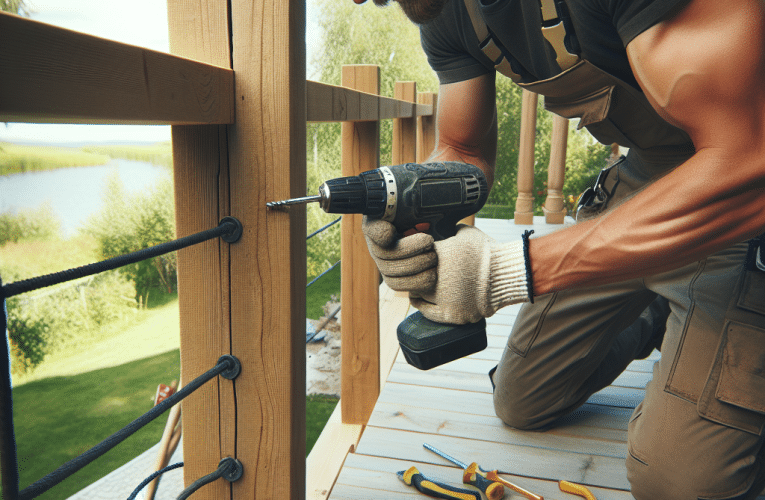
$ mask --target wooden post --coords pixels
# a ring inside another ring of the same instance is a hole
[[[562,224],[567,213],[564,207],[564,203],[562,190],[564,181],[568,133],[568,120],[558,115],[553,115],[553,124],[551,146],[550,161],[548,171],[547,197],[543,209],[545,216],[545,220],[547,224]]]
[[[518,195],[514,217],[515,224],[528,225],[533,223],[534,199],[532,195],[534,179],[534,149],[536,129],[536,118],[538,97],[536,93],[523,90],[522,97],[522,112],[519,151],[518,178]]]
[[[230,353],[230,331],[228,322],[229,282],[229,245],[219,240],[213,240],[178,251],[178,275],[182,380],[191,380],[213,367],[221,354]],[[179,237],[216,226],[222,217],[229,214],[228,197],[228,162],[225,126],[172,126],[175,191],[176,229]],[[235,455],[235,445],[225,430],[235,428],[233,383],[224,379],[204,385],[182,402],[184,417],[184,481],[187,486],[216,468],[222,457]],[[171,51],[178,55],[230,68],[228,14],[226,3],[205,1],[191,5],[186,1],[168,0],[168,19]],[[227,495],[230,487],[219,481],[205,487],[196,494],[202,499],[220,499]]]
[[[223,215],[235,215],[244,225],[243,239],[232,245],[215,240],[179,252],[182,377],[187,381],[212,367],[222,353],[233,353],[242,363],[242,374],[233,382],[221,378],[204,386],[184,402],[184,475],[186,485],[215,470],[223,456],[237,457],[244,465],[244,476],[232,485],[219,479],[195,493],[199,500],[293,498],[305,498],[305,210],[267,212],[265,202],[305,194],[305,4],[296,0],[276,3],[262,1],[172,0],[169,4],[171,47],[178,54],[236,70],[236,124],[229,127],[174,127],[173,133],[178,231],[180,235],[216,226]]]
[[[341,296],[343,316],[341,327],[342,360],[341,365],[341,394],[342,422],[346,424],[366,424],[377,400],[380,388],[379,376],[380,368],[379,315],[379,272],[368,252],[361,228],[362,216],[357,214],[344,215],[341,225],[341,249],[342,257],[341,280]],[[342,122],[342,175],[346,177],[379,167],[379,123],[375,121],[360,122]],[[379,95],[379,66],[360,65],[356,66],[344,66],[342,70],[342,82],[343,86]]]
[[[414,116],[413,118],[401,118],[393,120],[392,153],[392,164],[397,165],[416,161],[416,124],[417,120]],[[412,102],[416,102],[417,95],[416,90],[416,82],[396,82],[394,88],[394,98],[405,101]]]
[[[416,158],[416,163],[425,163],[432,153],[435,147],[436,141],[436,125],[437,103],[437,94],[433,93],[418,93],[417,100],[418,104],[433,105],[433,113],[429,116],[421,116],[417,118],[417,135]]]

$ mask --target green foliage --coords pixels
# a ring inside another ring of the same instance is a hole
[[[109,155],[90,153],[75,148],[29,145],[19,145],[8,143],[0,143],[0,175],[7,175],[17,173],[51,170],[61,168],[83,166],[103,165],[110,161]]]
[[[332,396],[320,395],[310,395],[306,397],[306,457],[310,452],[335,408],[339,400],[338,398]]]
[[[31,241],[58,238],[60,230],[60,221],[53,211],[50,205],[46,204],[35,210],[24,210],[17,213],[12,213],[8,212],[0,214],[0,246],[10,242],[17,243],[21,241]]]
[[[152,190],[132,195],[126,193],[117,176],[112,176],[108,180],[103,199],[104,210],[90,219],[87,224],[86,232],[97,240],[101,258],[107,259],[160,244],[175,238],[175,219],[172,186],[170,181],[161,182]],[[120,271],[135,284],[136,293],[140,296],[146,295],[152,287],[161,287],[170,292],[175,288],[177,275],[175,254],[173,253],[121,267]]]
[[[9,298],[7,302],[8,318],[8,328],[13,360],[13,372],[20,374],[32,372],[50,354],[66,343],[77,342],[89,333],[107,323],[124,319],[135,310],[135,301],[131,298],[135,293],[134,287],[116,272],[108,272],[89,278]],[[21,279],[18,269],[6,267],[2,271],[3,281],[9,283]]]
[[[306,318],[319,319],[326,314],[324,307],[329,300],[335,300],[340,295],[341,285],[341,267],[337,266],[308,287],[306,291]]]
[[[24,0],[0,0],[0,11],[8,12],[14,14],[21,15],[27,17],[31,16],[31,11],[29,7]]]
[[[93,154],[106,155],[112,158],[119,158],[136,161],[140,161],[170,167],[172,167],[172,145],[170,141],[166,141],[148,145],[100,145],[83,147],[82,150]]]

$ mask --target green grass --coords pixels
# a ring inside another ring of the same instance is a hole
[[[118,366],[67,377],[53,377],[29,383],[14,389],[14,420],[18,450],[21,489],[25,487],[96,444],[150,409],[157,385],[161,383],[167,384],[180,377],[179,351],[176,350]],[[66,498],[142,453],[160,440],[166,419],[160,417],[94,462],[64,481],[52,490],[37,498],[50,500]]]
[[[179,350],[165,353],[118,366],[67,377],[52,377],[28,383],[14,389],[14,419],[18,449],[21,488],[25,487],[87,450],[150,409],[157,385],[177,380],[180,372]],[[39,498],[52,500],[68,497],[141,454],[160,440],[166,419],[164,414],[116,447]],[[314,445],[338,401],[335,397],[313,395],[306,398],[307,439],[306,443],[307,455]],[[143,478],[136,478],[136,484]]]
[[[149,145],[109,145],[87,146],[82,148],[83,151],[91,153],[107,155],[112,158],[119,158],[152,163],[157,165],[172,166],[172,146],[170,140]]]
[[[324,314],[323,307],[330,299],[334,295],[339,298],[340,294],[341,278],[340,265],[339,265],[320,278],[306,290],[306,317],[312,319],[320,319]]]
[[[82,151],[76,148],[24,145],[19,145],[7,143],[0,143],[0,175],[6,175],[25,172],[51,170],[60,168],[71,167],[101,165],[108,163],[110,159],[109,155]]]

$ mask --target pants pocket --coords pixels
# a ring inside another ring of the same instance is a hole
[[[765,317],[761,313],[765,299],[765,272],[748,270],[742,276],[740,296],[731,306],[726,317],[717,354],[698,403],[699,414],[703,417],[721,424],[757,435],[762,435],[765,428]]]

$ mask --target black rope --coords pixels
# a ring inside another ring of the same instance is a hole
[[[155,246],[95,263],[38,277],[11,283],[3,287],[3,296],[7,298],[20,294],[83,277],[100,273],[168,253],[218,237],[224,237],[224,240],[230,243],[236,241],[241,234],[242,228],[238,220],[232,217],[224,217],[217,227]]]
[[[341,261],[339,259],[338,261],[326,270],[324,271],[310,282],[306,285],[306,289],[316,282],[316,281],[329,272],[335,268]]]
[[[181,462],[168,466],[160,470],[155,472],[145,479],[131,494],[126,500],[134,500],[140,491],[152,481],[159,476],[165,473],[170,471],[184,466],[184,462]]]
[[[307,236],[306,240],[308,240],[320,233],[326,230],[335,224],[341,221],[342,217],[340,217],[335,220],[324,226],[318,229]]]
[[[10,347],[7,332],[7,316],[4,297],[2,295],[2,282],[0,278],[0,329],[4,338],[3,342],[5,349],[0,362],[0,404],[2,408],[0,412],[0,474],[2,478],[2,498],[9,500],[17,500],[18,496],[19,480],[17,458],[17,451],[14,428],[13,415],[12,385],[10,359]]]
[[[185,500],[200,488],[222,477],[232,483],[242,477],[243,469],[241,462],[232,458],[228,457],[221,460],[217,469],[213,472],[197,480],[184,490],[177,498],[177,500]]]
[[[220,374],[226,377],[233,373],[238,374],[239,361],[231,355],[224,355],[218,361],[215,367],[195,379],[146,413],[78,457],[74,458],[46,476],[21,491],[19,500],[27,500],[37,497],[107,452],[141,428],[149,423],[213,378]]]

